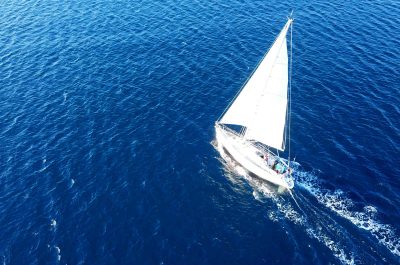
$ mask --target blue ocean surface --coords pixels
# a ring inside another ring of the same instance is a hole
[[[399,36],[400,2],[388,0],[376,1],[257,1],[243,0],[221,1],[188,0],[172,1],[121,0],[21,1],[0,1],[0,264],[323,264],[400,264],[400,40]],[[296,185],[293,191],[297,204],[288,193],[271,192],[268,185],[239,173],[224,163],[212,143],[215,137],[214,124],[272,43],[293,8],[294,12],[291,141],[291,154],[297,161]]]

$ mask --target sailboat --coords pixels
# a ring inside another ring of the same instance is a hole
[[[293,170],[290,164],[290,133],[291,65],[289,61],[287,40],[290,31],[290,61],[291,59],[291,46],[293,20],[290,16],[274,42],[259,64],[233,100],[215,123],[217,145],[220,152],[228,153],[236,162],[249,172],[264,180],[290,191],[294,187]],[[285,151],[287,137],[289,140],[289,154],[288,159],[284,159],[279,156],[279,151]]]

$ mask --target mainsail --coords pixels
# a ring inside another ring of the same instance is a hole
[[[246,127],[245,138],[258,141],[269,146],[284,151],[284,134],[286,119],[288,87],[288,57],[286,36],[289,28],[293,20],[289,19],[268,52],[234,101],[221,119],[219,123],[239,125]]]

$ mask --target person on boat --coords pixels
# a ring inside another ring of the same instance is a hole
[[[275,162],[274,158],[269,158],[269,160],[267,162],[269,167],[272,168],[273,168],[273,167],[275,163]]]
[[[276,167],[278,163],[278,160],[275,160],[271,168],[275,171],[276,171]]]
[[[275,163],[275,159],[273,157],[269,157],[271,156],[267,153],[263,155],[263,158],[265,162],[268,167],[273,168],[273,167]]]
[[[275,163],[272,168],[275,172],[279,174],[283,174],[285,173],[287,168],[286,167],[285,165],[278,160],[276,160]]]

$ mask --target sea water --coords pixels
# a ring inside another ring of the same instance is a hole
[[[186,1],[98,1],[2,1],[0,16],[0,264],[400,264],[400,172],[399,168],[400,124],[399,22],[400,6],[398,1]],[[298,206],[287,193],[278,193],[265,183],[247,176],[245,171],[225,163],[211,143],[214,139],[214,123],[235,95],[274,40],[292,9],[294,10],[291,124],[291,157],[297,160],[294,194]]]

